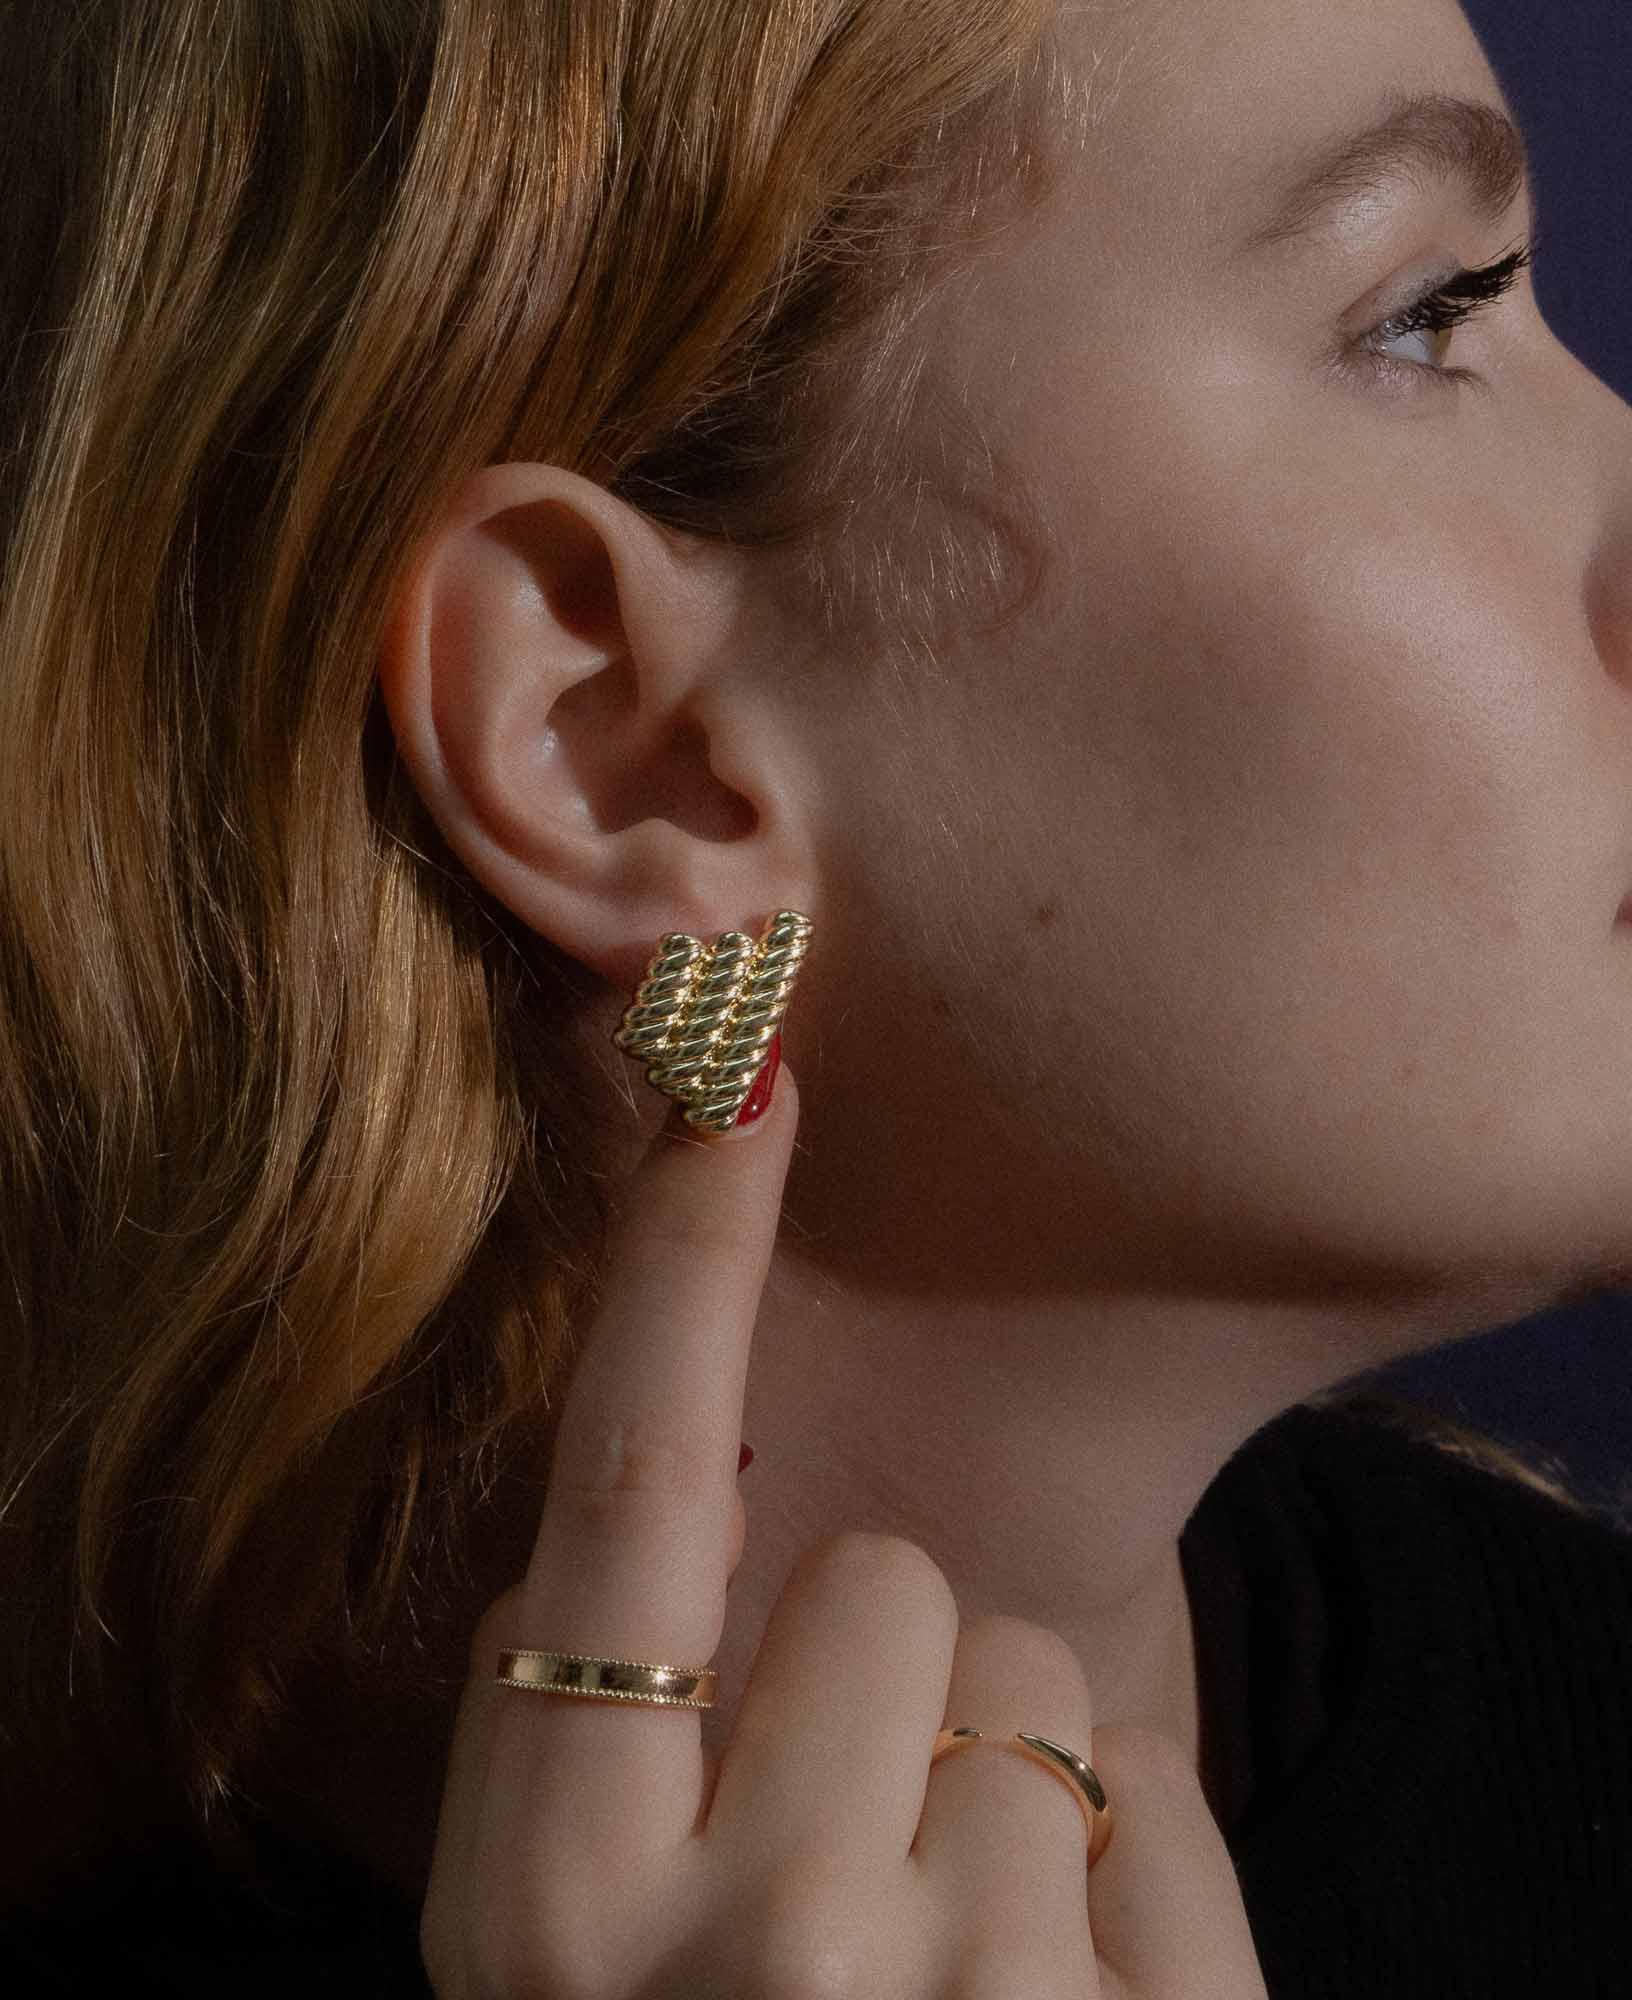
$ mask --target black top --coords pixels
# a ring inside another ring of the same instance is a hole
[[[1197,1639],[1205,1772],[1238,1873],[1271,1999],[1581,2000],[1632,1995],[1632,1534],[1352,1414],[1293,1408],[1250,1438],[1207,1489],[1180,1542]],[[298,1850],[266,1832],[260,1838],[271,1908],[180,1849],[132,1857],[97,1908],[87,1897],[8,1932],[0,1946],[0,1989],[13,1996],[124,1993],[259,2000],[428,1994],[417,1951],[418,1911],[338,1857]]]
[[[1629,2000],[1632,1974],[1632,1537],[1600,1515],[1577,1516],[1531,1489],[1351,1414],[1294,1408],[1261,1431],[1219,1472],[1181,1538],[1203,1689],[1203,1763],[1237,1872],[1271,2000],[1434,1996],[1434,2000]]]

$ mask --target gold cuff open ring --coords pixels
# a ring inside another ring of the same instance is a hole
[[[930,1760],[931,1766],[950,1751],[976,1741],[989,1740],[1000,1748],[1014,1748],[1065,1781],[1083,1816],[1088,1836],[1087,1866],[1092,1869],[1109,1844],[1112,1831],[1111,1810],[1102,1785],[1093,1769],[1072,1750],[1029,1732],[1017,1732],[1010,1738],[984,1738],[981,1731],[969,1728],[942,1729],[935,1738]]]

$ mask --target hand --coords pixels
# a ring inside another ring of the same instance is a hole
[[[526,1646],[701,1668],[718,1648],[746,1522],[736,1480],[747,1359],[797,1122],[797,1091],[785,1065],[766,1116],[725,1141],[661,1132],[631,1181],[600,1308],[561,1415],[541,1523],[526,1577],[480,1621],[454,1736],[420,1935],[426,1967],[442,2000],[1266,2000],[1231,1862],[1186,1756],[1164,1736],[1130,1728],[1091,1729],[1091,1698],[1076,1657],[1056,1635],[1012,1618],[986,1618],[963,1631],[946,1577],[922,1549],[898,1537],[850,1532],[815,1545],[794,1568],[762,1639],[732,1732],[713,1769],[701,1746],[701,1712],[516,1690],[494,1681],[499,1650]],[[1084,1822],[1064,1783],[1017,1753],[981,1743],[929,1766],[935,1732],[964,1724],[1001,1736],[1023,1727],[1076,1749],[1100,1775],[1114,1811],[1114,1839],[1090,1873]]]

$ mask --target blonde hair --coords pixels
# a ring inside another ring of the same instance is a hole
[[[469,881],[398,769],[376,689],[376,645],[407,555],[459,480],[487,463],[534,458],[588,472],[672,532],[760,547],[823,631],[910,651],[954,599],[1001,620],[1030,588],[1023,503],[937,383],[915,319],[982,232],[1049,189],[1047,0],[243,0],[114,0],[8,11],[0,76],[0,437],[4,550],[0,628],[0,1555],[5,1563],[0,1763],[39,1767],[101,1739],[214,1828],[301,1662],[365,1649],[413,1593],[459,1572],[459,1525],[491,1480],[507,1425],[550,1404],[603,1241],[594,1098],[567,1055],[594,983]]]

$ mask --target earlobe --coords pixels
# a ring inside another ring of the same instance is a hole
[[[773,706],[740,653],[740,577],[734,552],[681,549],[637,511],[581,476],[545,465],[487,466],[459,488],[436,530],[419,543],[381,639],[380,686],[402,759],[449,845],[480,883],[541,934],[621,986],[665,930],[716,931],[781,906],[809,907],[813,892],[786,740]]]

